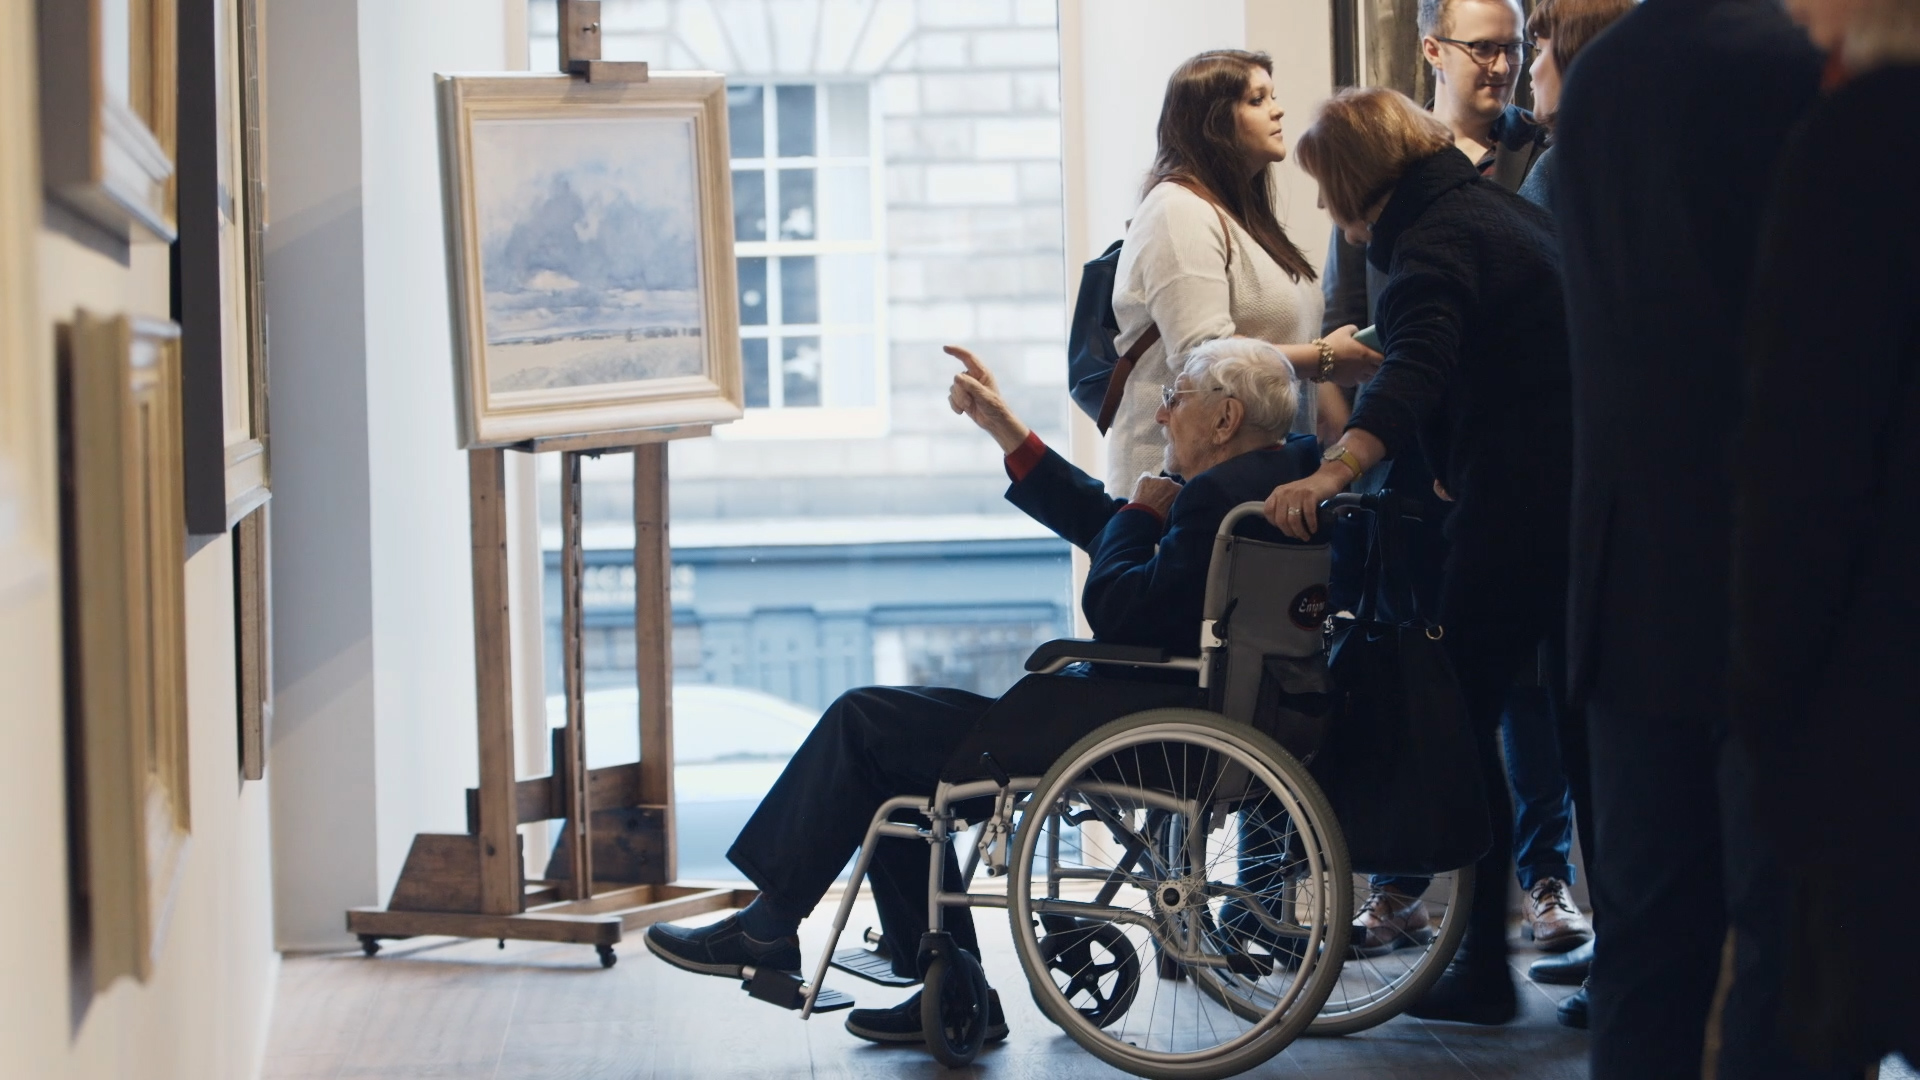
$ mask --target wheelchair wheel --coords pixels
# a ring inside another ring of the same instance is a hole
[[[937,952],[928,964],[921,993],[921,1013],[922,1029],[928,1049],[941,1064],[951,1068],[963,1067],[972,1063],[984,1044],[989,1025],[989,987],[981,964],[966,950],[955,947]]]
[[[1368,1029],[1398,1015],[1428,991],[1450,962],[1464,936],[1475,882],[1475,868],[1470,866],[1435,876],[1419,901],[1426,925],[1385,935],[1386,939],[1367,947],[1358,927],[1353,928],[1349,950],[1336,986],[1307,1031],[1313,1035],[1347,1035]],[[1371,896],[1367,876],[1354,874],[1355,918],[1362,914]]]
[[[1347,918],[1321,918],[1318,911],[1351,911],[1351,879],[1341,834],[1323,795],[1300,764],[1264,735],[1211,712],[1162,708],[1136,714],[1098,728],[1060,758],[1035,790],[1016,834],[1009,869],[1009,910],[1017,951],[1037,1005],[1072,1038],[1107,1064],[1157,1080],[1209,1080],[1245,1072],[1272,1057],[1305,1030],[1336,984],[1350,929]],[[1133,966],[1130,1008],[1090,1012],[1068,995],[1079,972],[1045,947],[1047,918],[1061,915],[1125,939],[1137,955],[1150,949],[1186,973],[1184,980],[1156,977],[1156,965]],[[1325,906],[1300,905],[1302,882]],[[1261,935],[1235,934],[1228,928],[1252,921]]]

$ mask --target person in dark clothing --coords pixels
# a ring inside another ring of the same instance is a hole
[[[1334,94],[1298,144],[1298,160],[1320,184],[1321,200],[1352,240],[1367,242],[1368,260],[1389,277],[1376,306],[1385,360],[1320,471],[1305,480],[1277,488],[1267,499],[1268,520],[1299,540],[1318,527],[1317,506],[1377,462],[1417,443],[1456,503],[1445,530],[1448,546],[1437,610],[1480,751],[1493,844],[1477,865],[1480,881],[1503,882],[1509,871],[1514,830],[1496,737],[1503,706],[1514,680],[1556,634],[1563,610],[1570,439],[1564,317],[1551,219],[1546,213],[1488,180],[1455,148],[1449,130],[1405,97],[1389,90],[1363,89]],[[1503,1024],[1517,1013],[1517,1000],[1507,961],[1505,889],[1477,889],[1461,951],[1433,990],[1410,1011],[1424,1018]]]
[[[1920,689],[1909,668],[1920,650],[1920,313],[1920,212],[1911,171],[1920,158],[1920,8],[1883,1],[1795,0],[1789,5],[1831,57],[1832,92],[1812,110],[1784,153],[1762,237],[1747,330],[1746,401],[1734,457],[1732,727],[1753,762],[1756,813],[1785,873],[1771,888],[1789,900],[1774,931],[1785,939],[1781,1027],[1801,1059],[1836,1066],[1867,1066],[1895,1050],[1920,1063],[1920,949],[1912,935],[1871,924],[1876,908],[1860,903],[1862,868],[1877,895],[1909,897],[1920,882],[1914,862],[1912,772],[1920,756]],[[1783,439],[1797,429],[1821,433],[1819,453],[1782,453]],[[1804,373],[1810,360],[1824,367],[1839,393],[1809,393]]]
[[[1570,693],[1587,710],[1597,832],[1592,896],[1605,941],[1591,973],[1592,1075],[1598,1080],[1698,1078],[1709,1040],[1722,1046],[1718,1077],[1799,1076],[1778,1042],[1774,995],[1764,979],[1736,979],[1718,1010],[1720,1030],[1707,1032],[1730,922],[1739,969],[1775,968],[1779,938],[1765,931],[1780,895],[1771,839],[1758,835],[1742,798],[1752,772],[1739,755],[1725,755],[1732,439],[1740,411],[1739,333],[1767,186],[1789,131],[1816,94],[1821,60],[1772,0],[1649,0],[1586,47],[1566,79],[1555,128],[1553,201],[1563,248],[1574,389],[1574,463],[1568,629]],[[1802,266],[1809,278],[1842,268]]]
[[[1312,470],[1318,459],[1316,438],[1288,436],[1301,392],[1291,366],[1271,343],[1226,337],[1197,346],[1163,399],[1157,419],[1167,433],[1166,472],[1175,476],[1141,476],[1130,499],[1118,499],[1039,440],[1008,408],[991,374],[965,349],[947,349],[967,366],[949,389],[949,404],[992,435],[1006,456],[1009,501],[1088,553],[1092,565],[1081,597],[1096,641],[1162,647],[1179,656],[1199,656],[1201,615],[1214,535],[1228,511]],[[849,691],[832,702],[728,851],[728,857],[760,890],[760,897],[738,914],[703,928],[653,925],[645,937],[649,950],[672,965],[703,974],[736,976],[747,966],[793,971],[801,966],[796,930],[858,849],[874,812],[890,797],[932,793],[948,760],[994,701],[956,688],[868,687]],[[868,872],[886,939],[904,945],[907,961],[927,928],[928,843],[896,841],[878,844]],[[846,1022],[851,1033],[879,1042],[920,1040],[919,997],[891,1009],[854,1009]],[[969,912],[960,907],[945,922],[957,945],[980,955]],[[944,871],[950,888],[960,888],[960,869],[949,846]],[[990,1004],[990,1038],[1004,1037],[1004,1021]],[[1104,721],[1089,716],[1087,731]]]
[[[1583,976],[1593,930],[1570,896],[1575,876],[1571,858],[1576,802],[1585,803],[1585,782],[1571,786],[1556,721],[1566,722],[1569,712],[1548,699],[1548,688],[1533,670],[1512,689],[1501,721],[1505,770],[1517,808],[1513,825],[1516,875],[1527,896],[1524,927],[1544,952],[1570,954],[1575,983]],[[1418,8],[1423,54],[1435,73],[1434,115],[1449,127],[1456,145],[1483,175],[1511,191],[1528,181],[1542,155],[1542,125],[1511,101],[1523,59],[1522,13],[1514,0],[1428,0]],[[1422,611],[1435,612],[1445,553],[1443,529],[1451,505],[1436,492],[1432,472],[1416,445],[1371,468],[1353,487],[1365,493],[1389,489],[1419,504],[1418,520],[1406,524],[1407,574]],[[1374,875],[1354,920],[1354,939],[1364,952],[1382,952],[1418,943],[1427,917],[1422,899],[1431,881],[1421,877]],[[1386,273],[1367,264],[1365,246],[1351,242],[1335,227],[1322,282],[1327,304],[1323,326],[1371,325]],[[1370,532],[1367,521],[1356,519],[1334,522],[1332,602],[1336,610],[1357,607]],[[1412,613],[1388,611],[1389,618],[1408,619]],[[1584,754],[1571,756],[1584,771]],[[1590,811],[1579,815],[1583,830]]]

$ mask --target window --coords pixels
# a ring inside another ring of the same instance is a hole
[[[877,142],[869,84],[864,81],[741,83],[728,89],[735,229],[747,419],[722,429],[722,437],[877,434],[884,432],[884,337]]]

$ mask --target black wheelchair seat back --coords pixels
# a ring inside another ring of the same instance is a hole
[[[1248,723],[1272,737],[1296,757],[1306,758],[1319,748],[1331,716],[1333,700],[1325,659],[1323,626],[1327,616],[1331,553],[1329,544],[1276,543],[1233,534],[1230,523],[1216,539],[1204,605],[1203,645],[1210,644],[1209,707],[1231,719]]]
[[[950,757],[941,774],[942,782],[959,783],[990,778],[980,756],[990,751],[996,764],[1010,776],[1042,776],[1078,740],[1109,721],[1148,709],[1172,707],[1206,708],[1206,692],[1191,683],[1068,674],[1034,674],[1024,677],[994,703]]]

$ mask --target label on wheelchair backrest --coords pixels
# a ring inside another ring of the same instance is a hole
[[[1289,605],[1288,614],[1295,626],[1303,630],[1317,630],[1321,628],[1328,612],[1329,596],[1326,585],[1314,584],[1304,589],[1295,596]]]

